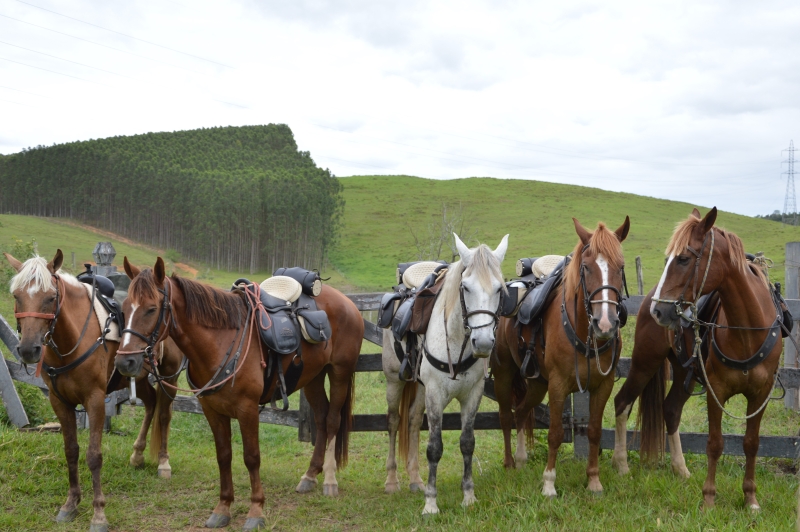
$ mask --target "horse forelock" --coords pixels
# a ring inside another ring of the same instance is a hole
[[[31,294],[50,291],[55,289],[51,273],[48,268],[47,260],[37,255],[24,262],[19,272],[12,277],[10,284],[10,292],[13,293],[21,289],[26,289]]]
[[[679,255],[685,251],[691,240],[692,234],[695,228],[699,226],[702,220],[690,214],[687,219],[677,224],[666,250],[666,256]],[[719,227],[713,227],[711,231],[714,231],[727,242],[729,259],[732,266],[743,273],[747,271],[747,262],[744,250],[744,245],[740,238],[735,234]]]
[[[158,288],[155,281],[152,269],[146,268],[139,273],[131,282],[128,291],[128,296],[132,304],[140,305],[144,300],[148,299],[157,300],[158,296]]]
[[[624,257],[620,241],[615,232],[611,231],[603,222],[599,222],[595,231],[591,234],[589,242],[589,250],[591,255],[595,257],[602,254],[610,268],[617,270],[624,267]],[[584,244],[579,240],[572,253],[572,259],[566,268],[565,273],[566,292],[571,293],[577,290],[580,280],[580,269],[582,261],[582,255]]]
[[[444,311],[445,319],[448,320],[453,310],[460,306],[460,287],[463,274],[475,276],[481,286],[486,292],[490,292],[492,288],[492,279],[498,280],[501,284],[504,291],[506,290],[502,273],[500,266],[500,262],[489,247],[481,243],[473,252],[469,267],[465,268],[461,260],[449,266],[448,273],[442,288],[442,296],[444,300]]]

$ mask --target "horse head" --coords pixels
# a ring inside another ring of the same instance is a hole
[[[624,258],[622,254],[621,243],[627,236],[630,226],[629,216],[617,230],[612,232],[601,221],[594,232],[587,231],[574,217],[573,222],[580,241],[576,247],[569,269],[567,290],[582,290],[591,327],[596,337],[602,339],[608,339],[616,336],[620,325],[619,311],[622,304],[622,291],[624,287]]]
[[[454,232],[455,242],[461,259],[462,269],[459,288],[462,314],[465,329],[468,333],[473,356],[483,358],[490,356],[495,344],[495,332],[499,317],[501,298],[506,289],[500,268],[508,247],[508,235],[504,236],[497,248],[493,251],[483,244],[470,250]]]
[[[168,292],[164,261],[159,256],[154,267],[141,270],[129,262],[126,256],[124,262],[124,269],[131,281],[127,297],[123,304],[123,313],[126,317],[126,326],[122,333],[120,347],[115,357],[115,366],[122,375],[133,377],[139,374],[143,364],[145,355],[150,356],[157,343],[165,338],[168,333],[170,315]]]
[[[729,245],[725,238],[716,238],[713,227],[717,216],[717,210],[715,206],[702,218],[696,208],[687,219],[676,226],[666,252],[667,257],[664,270],[652,298],[650,312],[655,321],[663,327],[676,328],[680,322],[680,314],[685,306],[696,303],[699,297],[712,291],[719,285],[725,275],[723,265],[730,261],[722,257]],[[742,243],[736,236],[736,242]]]
[[[21,337],[16,352],[25,364],[37,364],[42,357],[42,346],[47,340],[46,335],[52,334],[52,326],[59,310],[59,295],[57,286],[56,275],[63,261],[62,251],[58,249],[52,261],[46,262],[44,258],[36,256],[22,263],[7,252],[3,254],[17,273],[11,280],[10,289],[15,301],[15,315]]]

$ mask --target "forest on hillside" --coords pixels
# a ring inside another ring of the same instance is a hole
[[[0,158],[0,213],[71,218],[159,248],[179,251],[185,259],[204,261],[219,269],[247,271],[298,265],[318,269],[337,236],[344,207],[340,183],[329,171],[318,168],[308,152],[299,151],[289,126],[272,124],[262,126],[226,127],[119,137],[32,148]]]

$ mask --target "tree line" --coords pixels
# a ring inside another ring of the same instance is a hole
[[[344,206],[341,183],[329,171],[317,167],[308,152],[299,151],[289,126],[272,124],[262,126],[226,127],[119,137],[32,148],[0,158],[0,212],[38,216],[72,218],[158,248],[178,250],[186,260],[201,260],[219,269],[255,272],[285,266],[320,267],[338,234]]]

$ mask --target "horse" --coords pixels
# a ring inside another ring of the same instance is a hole
[[[119,346],[117,341],[103,341],[106,335],[102,330],[84,284],[71,275],[60,270],[63,260],[60,248],[49,263],[43,258],[36,256],[23,263],[7,253],[3,254],[17,273],[11,280],[10,288],[15,300],[15,313],[21,333],[17,354],[24,364],[37,364],[37,374],[43,367],[42,378],[48,387],[50,403],[61,425],[69,480],[68,498],[56,517],[57,522],[67,522],[74,519],[81,496],[78,474],[78,450],[75,405],[82,404],[88,414],[90,438],[85,460],[92,474],[94,512],[90,527],[92,531],[100,532],[108,529],[100,475],[102,464],[101,440],[105,417],[105,397],[108,392],[125,388],[128,384],[127,379],[112,379],[114,357]],[[166,479],[171,476],[167,446],[173,398],[162,386],[155,390],[146,377],[152,369],[148,364],[133,374],[138,392],[145,405],[145,415],[130,460],[131,466],[143,466],[147,432],[152,420],[156,418],[151,437],[150,455],[158,459],[158,475]],[[171,375],[167,382],[175,383],[184,356],[173,342],[165,344],[158,367]]]
[[[756,498],[755,462],[759,444],[760,422],[773,390],[782,350],[781,336],[782,314],[779,299],[761,268],[747,261],[741,240],[735,234],[714,226],[718,210],[714,207],[703,218],[696,209],[685,221],[678,224],[667,247],[666,265],[658,284],[645,301],[639,314],[649,313],[653,323],[665,328],[657,341],[639,347],[638,325],[631,371],[627,381],[615,399],[618,433],[623,426],[632,403],[646,386],[653,388],[656,400],[640,402],[642,445],[662,450],[655,442],[663,442],[664,422],[666,418],[671,453],[682,455],[677,429],[683,405],[690,391],[682,389],[679,378],[687,374],[675,356],[676,332],[682,319],[690,323],[698,340],[701,327],[707,329],[713,355],[703,356],[700,341],[696,341],[689,363],[696,367],[706,388],[709,431],[707,446],[708,468],[702,491],[705,509],[714,507],[716,492],[716,466],[724,447],[721,424],[723,413],[747,421],[743,445],[746,461],[743,488],[745,505],[752,511],[761,510]],[[713,292],[718,294],[719,304],[716,320],[703,321],[698,314],[698,298]],[[734,416],[723,408],[727,400],[738,393],[747,399],[747,414],[744,418]],[[667,372],[664,368],[668,358],[677,374],[666,402],[663,397]]]
[[[387,376],[387,401],[389,405],[390,453],[387,463],[388,475],[385,488],[390,492],[397,490],[394,440],[399,426],[401,455],[407,454],[412,491],[422,487],[418,463],[419,435],[423,418],[423,411],[427,410],[429,430],[427,453],[429,472],[423,515],[438,514],[436,481],[438,464],[443,454],[442,431],[443,410],[454,398],[460,402],[462,428],[460,443],[464,464],[462,480],[463,507],[477,503],[472,476],[472,458],[475,444],[474,423],[484,387],[485,364],[476,363],[487,359],[492,352],[502,295],[506,290],[500,267],[508,247],[508,234],[494,251],[482,244],[471,250],[454,234],[460,260],[450,265],[432,310],[426,333],[419,338],[424,355],[419,365],[418,382],[404,383],[398,379],[399,365],[390,341],[384,341],[383,350],[384,371]]]
[[[276,391],[277,379],[265,375],[266,364],[255,316],[240,293],[228,292],[175,275],[167,277],[163,261],[159,256],[153,268],[141,270],[131,264],[125,257],[124,270],[132,280],[124,307],[128,321],[122,337],[122,346],[116,357],[115,365],[123,375],[135,374],[141,366],[147,350],[169,335],[188,358],[187,380],[205,384],[194,389],[213,433],[220,476],[220,499],[204,526],[210,528],[225,527],[231,519],[230,507],[234,498],[231,468],[231,419],[238,419],[241,430],[245,464],[249,472],[251,488],[250,507],[244,529],[252,530],[266,526],[263,508],[265,497],[260,477],[259,420],[259,405],[267,402]],[[302,340],[297,354],[284,356],[281,362],[284,374],[299,357],[304,365],[296,389],[303,388],[314,414],[316,441],[309,468],[295,490],[304,493],[314,490],[319,472],[324,472],[323,494],[330,496],[339,494],[335,471],[346,464],[354,390],[354,373],[363,338],[364,324],[359,310],[343,293],[324,285],[315,300],[319,309],[327,312],[332,330],[330,340],[316,344]],[[222,369],[236,348],[230,375],[221,380],[216,380]],[[330,380],[330,400],[325,396],[325,376]]]
[[[624,223],[613,233],[602,221],[592,233],[572,218],[579,240],[564,271],[564,279],[542,311],[538,334],[534,334],[535,319],[529,325],[520,325],[512,318],[501,318],[498,333],[498,344],[492,366],[504,440],[504,464],[505,468],[522,467],[527,459],[524,430],[533,428],[532,410],[549,394],[550,422],[548,436],[548,460],[543,475],[543,495],[554,499],[557,455],[564,436],[562,417],[565,400],[570,393],[587,391],[590,395],[590,413],[588,431],[589,448],[587,468],[588,490],[600,494],[603,488],[599,478],[598,458],[604,408],[613,387],[615,366],[623,347],[619,331],[624,283],[624,259],[621,246],[629,231],[630,221],[627,215]],[[522,374],[520,368],[526,366],[519,357],[520,347],[522,352],[530,351],[539,369],[532,378]],[[517,431],[517,452],[511,455],[511,426],[515,420]],[[585,358],[586,366],[578,361]]]

